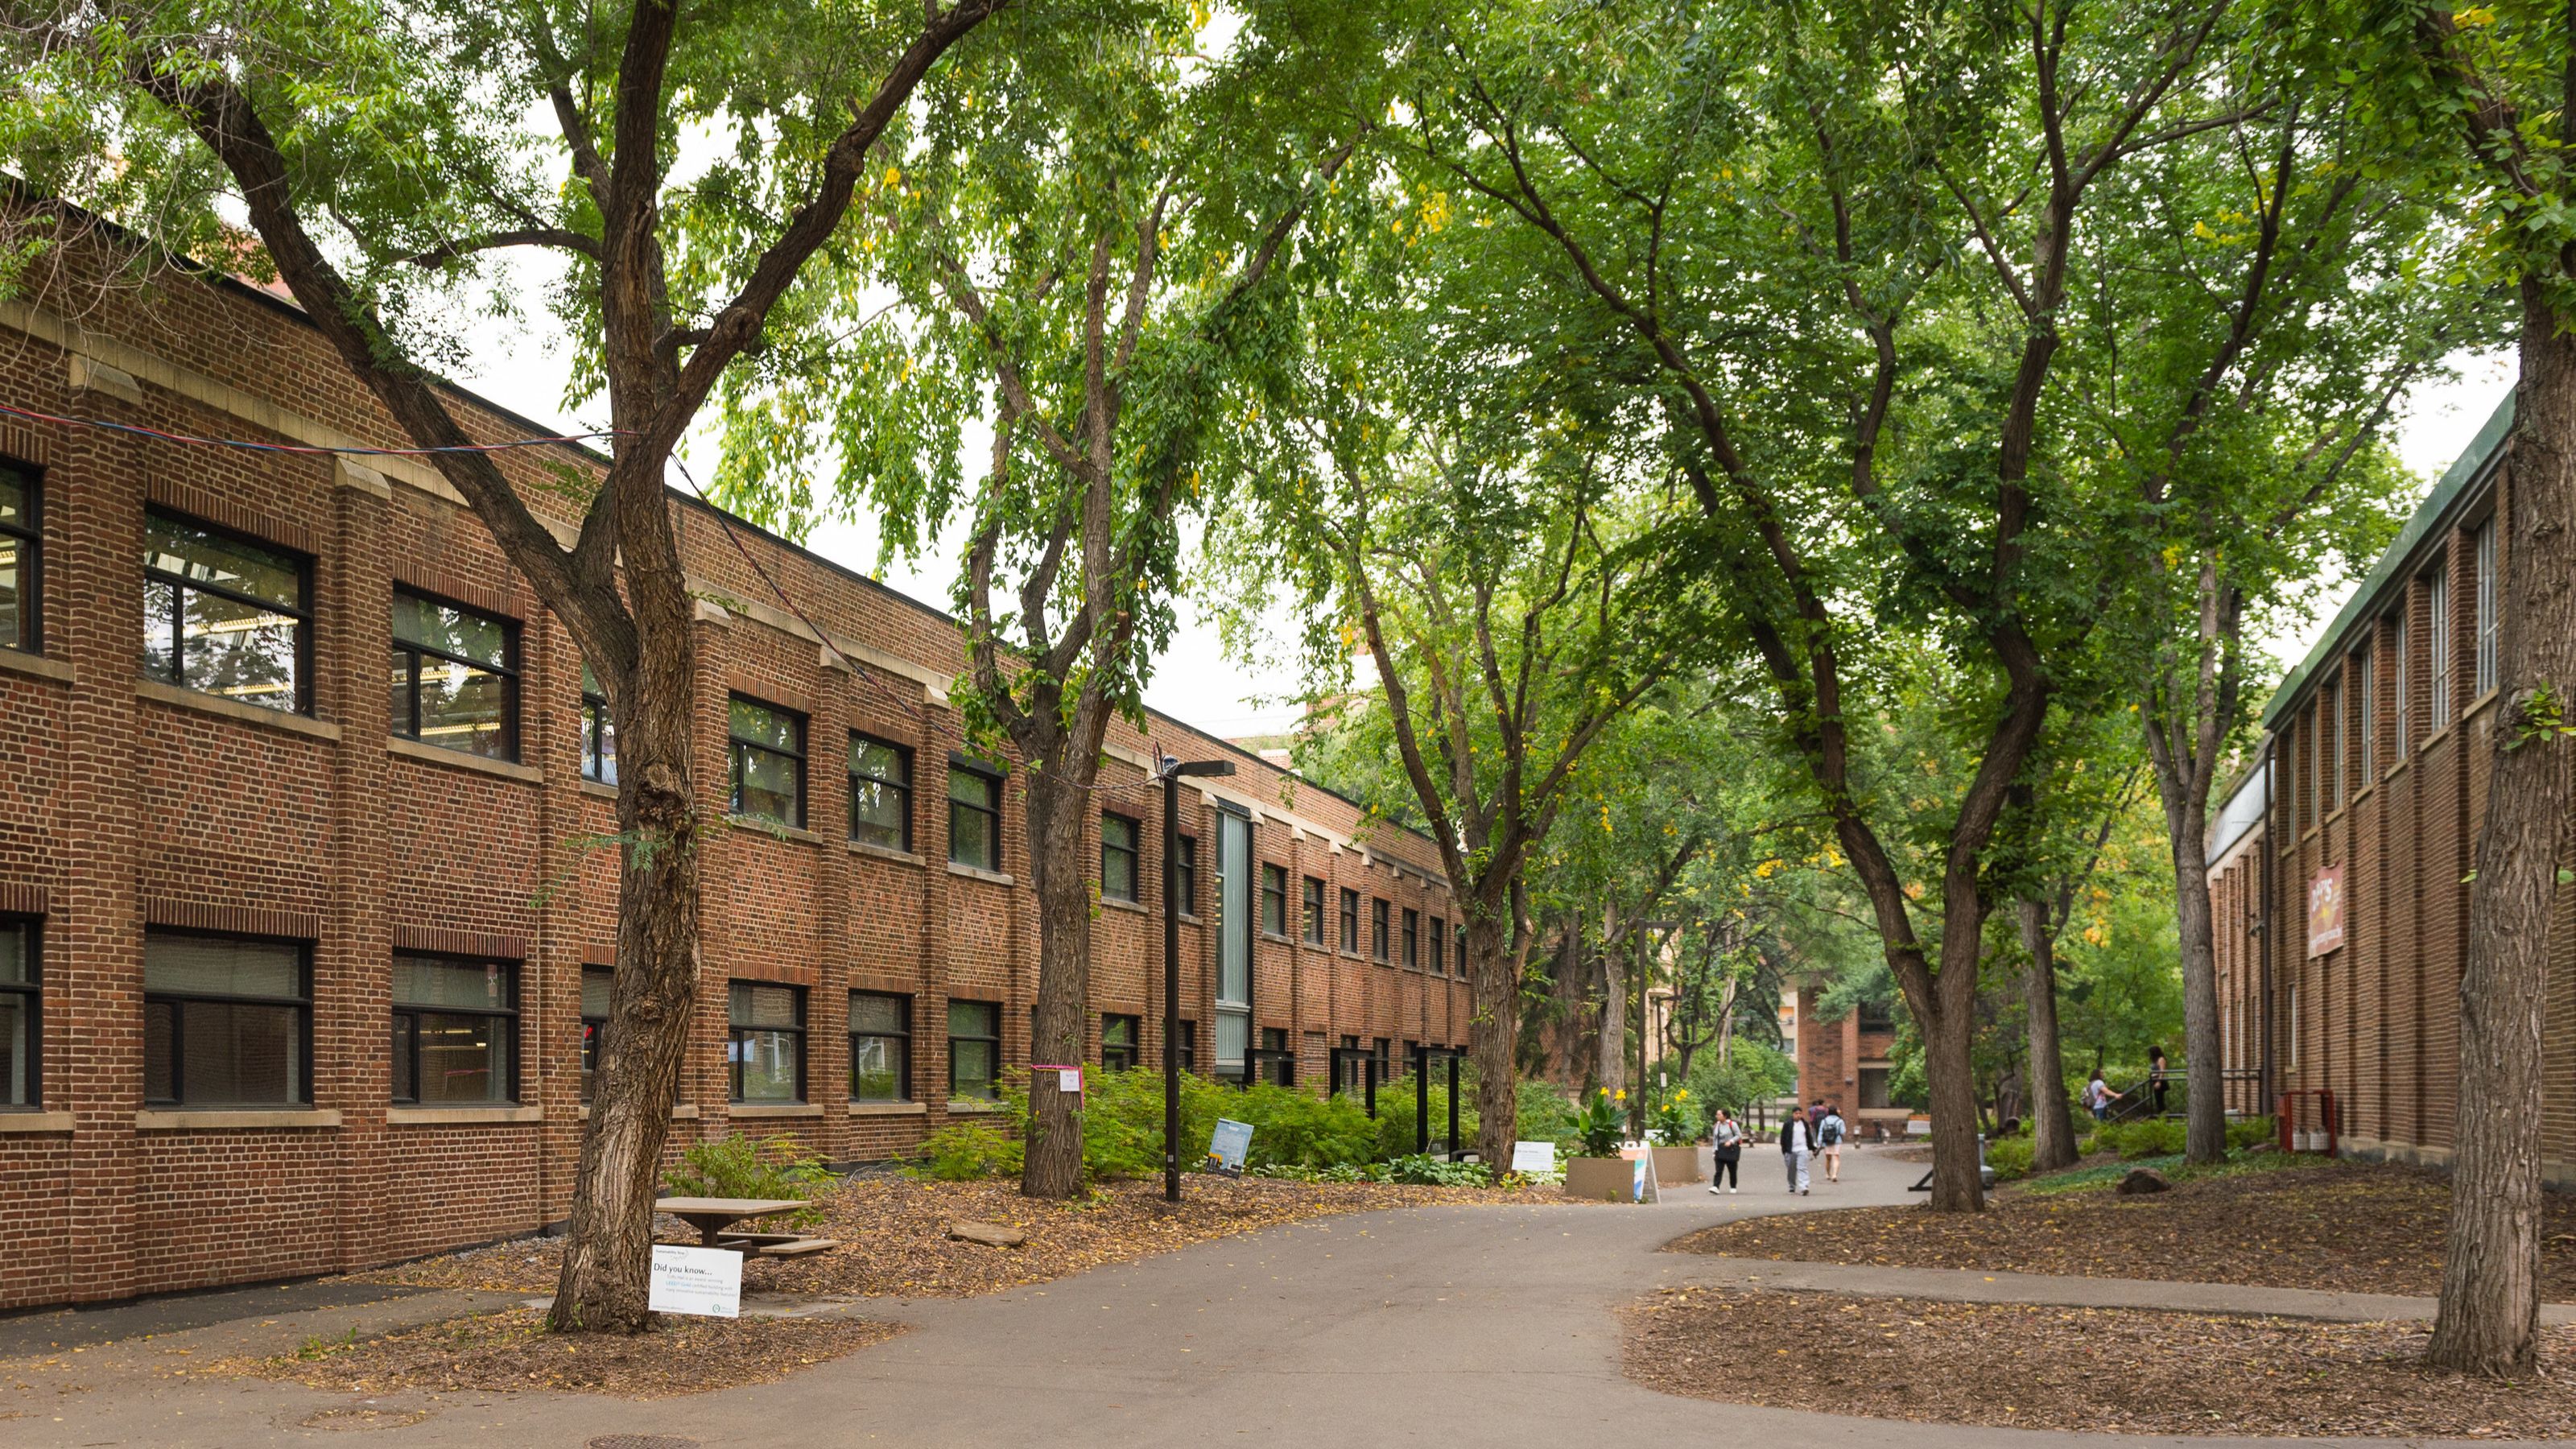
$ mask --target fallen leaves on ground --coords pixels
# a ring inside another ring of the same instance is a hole
[[[806,1231],[842,1244],[829,1252],[791,1260],[754,1259],[745,1265],[745,1292],[805,1296],[970,1296],[1055,1279],[1099,1265],[1128,1261],[1218,1238],[1329,1215],[1421,1205],[1564,1202],[1555,1187],[1513,1191],[1381,1184],[1330,1184],[1194,1175],[1185,1182],[1183,1203],[1166,1211],[1159,1182],[1114,1183],[1069,1204],[1025,1198],[1006,1181],[947,1183],[881,1175],[847,1179],[822,1200],[823,1220]],[[546,1294],[556,1286],[562,1241],[527,1238],[356,1276],[366,1281]],[[961,1219],[1001,1223],[1028,1231],[1027,1244],[1002,1250],[946,1238],[948,1227]],[[666,1241],[696,1241],[683,1226],[665,1218],[661,1235]]]
[[[1631,1379],[1669,1393],[1729,1402],[1913,1421],[2087,1432],[2309,1436],[2551,1438],[2576,1434],[2576,1328],[2544,1329],[2541,1374],[2512,1384],[2433,1373],[2418,1366],[2430,1325],[2402,1323],[2345,1324],[2137,1310],[1977,1304],[1741,1289],[1668,1290],[1626,1311],[1625,1369]]]
[[[2007,1189],[1978,1214],[1933,1213],[1921,1205],[1810,1213],[1745,1220],[1695,1233],[1673,1245],[1679,1250],[1741,1258],[2186,1281],[2428,1296],[2438,1291],[2451,1188],[2448,1179],[2406,1166],[2346,1164],[2184,1181],[2164,1193],[2122,1198],[2108,1190],[2043,1196]],[[2576,1199],[2549,1193],[2543,1197],[2543,1291],[2551,1301],[2576,1300]]]
[[[345,1344],[308,1343],[300,1353],[217,1365],[220,1369],[354,1393],[567,1390],[650,1400],[770,1381],[893,1337],[901,1331],[896,1325],[844,1317],[792,1318],[659,1318],[654,1329],[639,1335],[551,1334],[534,1308],[455,1319]]]

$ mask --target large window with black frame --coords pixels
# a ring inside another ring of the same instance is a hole
[[[1429,956],[1429,973],[1433,975],[1443,975],[1447,972],[1445,963],[1447,931],[1442,917],[1432,916],[1429,922],[1428,938]]]
[[[605,695],[590,667],[584,664],[581,675],[582,693],[581,723],[582,735],[582,777],[593,782],[613,786],[618,782],[615,724]]]
[[[0,1109],[34,1109],[43,1104],[38,1060],[41,1047],[41,983],[39,965],[39,926],[32,920],[0,919]]]
[[[1420,912],[1407,907],[1402,913],[1402,963],[1407,970],[1417,970],[1421,967],[1420,946]]]
[[[729,1062],[732,1101],[748,1104],[792,1104],[804,1101],[805,990],[800,986],[735,980],[729,984]]]
[[[42,548],[39,483],[36,473],[16,464],[0,460],[0,647],[35,653],[42,647],[38,615]]]
[[[900,1103],[912,1100],[911,997],[902,994],[860,991],[850,993],[849,1020],[852,1101],[863,1103]]]
[[[392,1100],[400,1105],[449,1106],[506,1104],[517,1100],[517,967],[512,963],[397,953],[392,968]]]
[[[1132,818],[1105,812],[1101,818],[1101,845],[1100,892],[1103,899],[1132,904],[1136,902],[1139,870],[1139,823]]]
[[[1285,938],[1287,924],[1286,870],[1281,865],[1264,863],[1261,869],[1260,929],[1268,936]]]
[[[308,712],[311,647],[310,561],[303,556],[156,510],[147,515],[144,566],[142,673],[148,679],[282,712]]]
[[[1139,1061],[1140,1019],[1134,1015],[1103,1015],[1101,1035],[1101,1066],[1104,1071],[1129,1071],[1135,1069]]]
[[[998,1003],[952,1000],[948,1004],[949,1097],[954,1101],[998,1101],[998,1074],[1001,1056],[1000,1007]]]
[[[850,737],[848,764],[850,810],[849,837],[855,842],[904,853],[912,851],[912,751],[904,746],[856,733]]]
[[[144,1098],[148,1104],[187,1107],[297,1107],[311,1102],[311,1003],[309,951],[303,943],[152,931],[146,932],[144,954]]]
[[[977,870],[999,871],[1001,856],[1000,820],[1001,782],[997,775],[952,760],[948,776],[949,818],[949,854],[951,863]]]
[[[1384,963],[1391,961],[1390,905],[1384,898],[1371,898],[1371,954],[1376,961]]]
[[[1340,948],[1343,953],[1358,955],[1360,940],[1360,894],[1354,889],[1345,887],[1340,890],[1339,910],[1340,922]]]
[[[581,971],[580,1041],[581,1099],[586,1102],[592,1100],[602,1049],[605,1043],[610,1015],[614,969],[602,966],[585,966]]]
[[[518,626],[514,622],[398,588],[392,598],[390,728],[396,736],[491,759],[514,760],[518,757]]]
[[[1194,1074],[1198,1071],[1197,1046],[1197,1021],[1185,1018],[1177,1022],[1178,1032],[1175,1039],[1179,1070]]]
[[[1294,1087],[1296,1079],[1296,1065],[1294,1053],[1289,1048],[1288,1032],[1282,1028],[1263,1028],[1261,1032],[1263,1056],[1259,1078],[1273,1086]]]
[[[1178,914],[1196,917],[1197,883],[1198,879],[1196,837],[1184,834],[1176,837],[1175,886]]]
[[[1306,876],[1303,880],[1303,939],[1309,944],[1320,946],[1326,944],[1327,928],[1325,912],[1325,882],[1318,877]]]
[[[730,812],[734,817],[800,831],[805,825],[805,717],[793,711],[737,695],[729,698],[728,715],[731,782]]]

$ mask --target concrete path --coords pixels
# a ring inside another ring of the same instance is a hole
[[[556,1394],[358,1397],[248,1380],[177,1375],[219,1327],[0,1365],[1,1431],[4,1446],[233,1445],[298,1442],[358,1427],[372,1444],[644,1449],[629,1436],[667,1436],[652,1449],[728,1446],[1187,1446],[1291,1436],[1365,1445],[1452,1442],[1507,1446],[1646,1440],[1936,1449],[2058,1441],[2072,1436],[1856,1419],[1722,1405],[1658,1395],[1621,1377],[1615,1308],[1664,1285],[1817,1273],[1822,1265],[1744,1263],[1656,1251],[1694,1228],[1753,1214],[1904,1201],[1920,1167],[1861,1155],[1842,1186],[1786,1198],[1771,1158],[1755,1153],[1749,1189],[1736,1197],[1677,1190],[1664,1205],[1414,1209],[1322,1219],[973,1300],[876,1301],[861,1311],[910,1325],[903,1337],[775,1384],[652,1403]],[[2027,1280],[1990,1291],[2092,1292],[2083,1280]],[[1880,1293],[1923,1290],[1873,1268],[1850,1277]]]

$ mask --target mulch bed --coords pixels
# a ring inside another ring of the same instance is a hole
[[[348,1344],[309,1344],[298,1354],[213,1365],[214,1369],[298,1382],[314,1388],[374,1393],[422,1389],[433,1393],[550,1390],[653,1399],[767,1382],[885,1340],[902,1331],[894,1325],[851,1318],[661,1318],[652,1332],[633,1336],[547,1333],[537,1310],[522,1309],[453,1320]]]
[[[1696,1233],[1672,1245],[1678,1250],[1743,1258],[2187,1281],[2429,1296],[2438,1291],[2450,1195],[2448,1179],[2396,1165],[2337,1164],[2185,1181],[2166,1193],[2124,1198],[2106,1190],[2045,1195],[2006,1189],[1980,1214],[1936,1214],[1919,1205],[1811,1213],[1744,1220]],[[2543,1292],[2550,1301],[2576,1301],[2576,1198],[2548,1193],[2543,1200]]]
[[[2509,1385],[2434,1373],[2417,1366],[2429,1328],[2421,1324],[2347,1324],[2131,1310],[2098,1310],[1732,1289],[1667,1290],[1625,1312],[1627,1376],[1664,1392],[1713,1400],[1889,1419],[2085,1432],[2315,1436],[2550,1438],[2576,1434],[2576,1329],[2545,1329],[2541,1375]]]
[[[791,1260],[753,1259],[745,1265],[745,1293],[808,1296],[968,1297],[1183,1248],[1199,1242],[1328,1215],[1421,1205],[1564,1202],[1556,1187],[1510,1190],[1371,1184],[1324,1184],[1192,1174],[1184,1183],[1184,1201],[1165,1214],[1159,1181],[1108,1184],[1085,1200],[1062,1204],[1027,1199],[1008,1181],[944,1183],[887,1175],[851,1178],[824,1200],[823,1220],[805,1231],[841,1242],[834,1251]],[[560,1262],[561,1240],[529,1238],[354,1276],[364,1281],[540,1294],[554,1291]],[[999,1249],[947,1239],[948,1226],[962,1219],[1000,1223],[1026,1230],[1029,1240],[1017,1249]],[[685,1226],[665,1219],[660,1236],[664,1241],[695,1242]]]

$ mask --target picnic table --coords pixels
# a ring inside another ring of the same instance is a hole
[[[656,1211],[681,1219],[700,1232],[702,1246],[748,1248],[768,1242],[795,1241],[799,1235],[730,1233],[733,1224],[805,1209],[809,1204],[801,1200],[753,1199],[698,1197],[667,1197],[656,1200]]]

